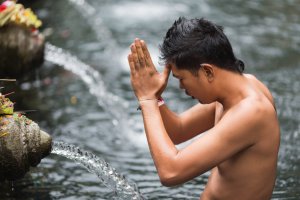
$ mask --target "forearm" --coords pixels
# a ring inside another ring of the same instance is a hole
[[[143,116],[145,130],[149,147],[156,167],[158,171],[160,177],[168,177],[168,174],[172,173],[174,167],[173,162],[178,152],[174,144],[167,133],[156,101],[150,100],[148,101],[144,101],[140,102],[141,107]]]
[[[178,140],[178,136],[180,136],[180,134],[184,134],[182,132],[182,126],[180,116],[175,113],[168,108],[166,104],[163,105],[159,107],[159,108],[161,116],[162,119],[166,130],[173,143],[177,144],[181,142]]]
[[[178,115],[170,110],[168,108],[166,105],[160,106],[160,113],[167,131],[174,144],[179,144],[188,140],[208,130],[214,126],[215,116],[215,103],[205,105],[201,104],[197,104],[191,108],[184,112]]]

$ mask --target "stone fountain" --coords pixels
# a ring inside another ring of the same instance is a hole
[[[12,102],[4,95],[0,94],[0,181],[9,180],[16,180],[21,178],[29,171],[30,167],[35,167],[40,163],[41,159],[50,154],[52,144],[52,140],[50,136],[39,128],[39,127],[36,123],[29,119],[21,113],[15,112],[13,110],[14,107]]]

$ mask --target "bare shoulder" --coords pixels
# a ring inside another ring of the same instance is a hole
[[[272,104],[268,100],[255,97],[248,97],[243,100],[238,104],[229,110],[222,118],[218,124],[216,124],[220,126],[220,132],[225,132],[222,130],[227,130],[227,134],[229,138],[238,138],[240,141],[247,138],[248,144],[249,145],[256,143],[258,134],[264,133],[269,131],[273,126],[277,124],[277,118],[276,113]]]
[[[252,84],[260,90],[268,99],[272,104],[274,108],[275,106],[275,105],[273,97],[271,93],[265,84],[264,84],[253,75],[251,74],[244,74]]]
[[[259,96],[252,96],[248,97],[243,100],[233,108],[231,113],[233,116],[240,117],[241,120],[245,120],[246,123],[250,123],[249,125],[251,125],[250,121],[251,123],[253,120],[254,125],[258,125],[255,123],[261,123],[269,120],[268,117],[275,116],[276,116],[273,105],[268,99],[263,96],[262,97],[258,95]]]

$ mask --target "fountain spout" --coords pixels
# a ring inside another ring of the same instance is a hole
[[[49,155],[52,149],[52,140],[51,136],[47,133],[41,130],[40,131],[41,139],[40,150],[42,154],[42,158],[43,158]]]
[[[40,130],[39,126],[36,123],[20,113],[13,112],[13,105],[4,95],[0,95],[0,165],[0,181],[9,180],[14,180],[22,178],[25,174],[29,171],[30,167],[35,167],[40,163],[41,159],[49,155],[52,147],[52,140],[50,135]]]

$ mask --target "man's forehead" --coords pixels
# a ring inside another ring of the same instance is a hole
[[[173,76],[176,77],[176,78],[181,76],[182,74],[182,72],[183,74],[185,70],[181,70],[176,67],[175,65],[171,65],[171,71]]]
[[[177,72],[178,74],[178,70],[177,67],[173,64],[169,64],[170,68],[171,66],[171,70],[174,74],[174,71],[176,73]]]
[[[173,66],[175,65],[172,65],[171,70],[172,74],[174,77],[178,77],[179,75],[178,69],[175,69],[177,68]]]

